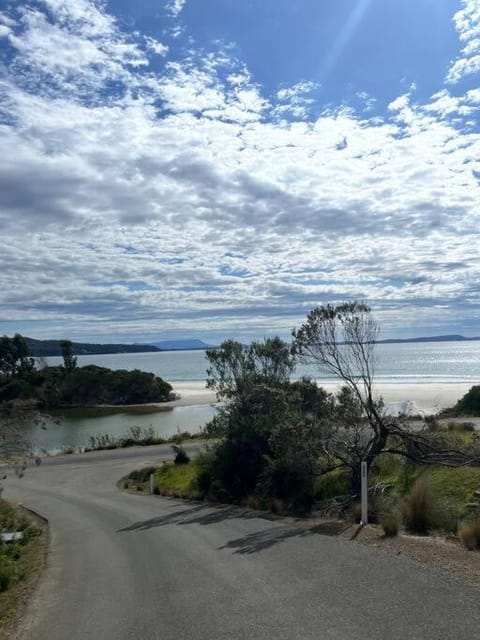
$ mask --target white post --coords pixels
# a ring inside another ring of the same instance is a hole
[[[368,481],[367,464],[364,460],[361,464],[361,524],[364,525],[368,524]]]
[[[153,495],[154,491],[154,473],[150,474],[150,494]]]

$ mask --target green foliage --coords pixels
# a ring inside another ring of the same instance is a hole
[[[197,466],[193,463],[179,465],[165,464],[161,468],[156,470],[155,477],[155,487],[161,495],[168,495],[178,497],[195,497],[195,487],[197,476]]]
[[[138,483],[145,483],[149,481],[150,475],[155,473],[157,469],[155,466],[149,466],[133,471],[128,475],[128,479],[134,481]]]
[[[171,385],[151,373],[138,370],[129,371],[125,370],[112,370],[94,365],[90,365],[83,367],[77,367],[72,371],[69,383],[60,394],[60,399],[64,404],[81,405],[103,404],[122,405],[164,401],[168,399],[172,390]]]
[[[457,415],[465,415],[480,416],[480,385],[475,385],[459,400],[453,408],[453,413]]]
[[[209,428],[211,433],[214,429],[225,434],[224,440],[216,447],[210,470],[213,480],[209,488],[226,500],[240,500],[253,492],[265,467],[267,457],[272,455],[269,439],[273,428],[284,421],[288,406],[288,392],[289,378],[293,368],[293,362],[288,345],[276,337],[246,346],[231,340],[224,342],[220,348],[206,351],[209,363],[207,385],[216,390],[218,398],[226,402],[219,418]]]
[[[64,367],[67,374],[68,375],[76,368],[77,364],[77,359],[73,353],[73,343],[69,340],[62,340],[60,344],[61,351],[64,362]]]
[[[287,383],[293,370],[294,362],[288,345],[279,338],[268,338],[261,342],[252,342],[249,346],[245,346],[233,340],[224,341],[220,348],[207,350],[206,354],[209,364],[207,371],[207,387],[215,390],[219,399],[244,402],[249,400],[253,389],[261,385],[275,387]]]
[[[379,514],[379,522],[386,536],[394,536],[398,535],[401,523],[401,515],[397,508],[390,508],[392,509],[385,510]]]
[[[69,368],[61,367],[46,367],[39,371],[32,372],[27,378],[16,378],[5,380],[3,386],[0,380],[0,401],[21,398],[35,398],[47,407],[53,407],[69,405],[80,406],[102,404],[120,405],[133,404],[142,404],[152,402],[162,402],[168,400],[172,391],[171,385],[152,373],[136,370],[112,370],[94,365],[79,367],[73,365],[74,358],[68,362]]]
[[[13,377],[17,377],[23,379],[27,377],[34,369],[34,359],[30,356],[30,352],[24,339],[18,332],[12,339],[7,336],[0,337],[0,375],[4,376],[7,382]]]
[[[141,428],[137,426],[132,426],[125,435],[118,438],[108,434],[98,434],[89,438],[89,445],[86,449],[86,451],[104,450],[120,448],[124,448],[132,446],[148,446],[154,444],[162,444],[166,442],[165,438],[157,437],[152,427],[146,428]]]
[[[315,497],[313,476],[307,465],[302,465],[300,461],[296,461],[286,458],[270,459],[267,464],[257,485],[257,489],[266,497],[280,500],[287,508],[291,512],[298,514],[302,514],[311,510]]]
[[[316,479],[315,486],[315,491],[316,497],[320,500],[328,500],[340,496],[344,496],[349,493],[350,485],[350,480],[348,471],[344,469],[337,469]]]
[[[5,532],[22,532],[23,536],[22,540],[16,543],[0,543],[0,593],[4,592],[23,580],[29,574],[28,559],[31,552],[32,542],[40,535],[41,530],[34,526],[21,510],[5,501],[0,499],[0,531]]]
[[[190,458],[184,448],[179,444],[172,445],[172,449],[175,454],[174,463],[176,465],[182,465],[190,463]]]
[[[195,481],[197,490],[202,494],[200,495],[208,496],[214,482],[214,467],[216,456],[216,452],[215,448],[209,448],[202,451],[195,459],[193,463],[196,468],[196,477]]]
[[[12,338],[6,336],[0,337],[0,402],[22,399],[33,399],[50,408],[62,405],[80,405],[111,404],[116,405],[139,404],[169,400],[172,389],[171,385],[152,373],[141,371],[113,370],[93,365],[77,368],[77,359],[73,354],[73,343],[69,340],[62,340],[60,346],[65,366],[47,367],[36,370],[26,342],[19,333]]]

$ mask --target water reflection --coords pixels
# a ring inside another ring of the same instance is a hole
[[[158,436],[167,437],[173,435],[179,431],[198,432],[206,422],[212,419],[216,410],[214,406],[208,405],[199,405],[183,407],[154,409],[147,407],[116,411],[107,408],[73,409],[55,413],[47,418],[45,430],[31,424],[25,426],[26,436],[29,437],[36,451],[44,450],[53,453],[60,451],[65,447],[81,448],[88,446],[90,436],[97,436],[105,433],[115,437],[125,436],[132,426],[137,426],[143,429],[152,427]]]

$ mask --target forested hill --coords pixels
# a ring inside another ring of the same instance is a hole
[[[157,346],[145,344],[101,344],[72,342],[72,350],[75,355],[109,354],[120,353],[135,353],[161,351]],[[25,341],[32,356],[41,356],[45,357],[56,356],[61,356],[61,340],[39,340],[25,337]]]

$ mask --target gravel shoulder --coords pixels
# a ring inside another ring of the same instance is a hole
[[[275,516],[281,519],[286,520],[290,526],[296,526],[312,533],[340,538],[378,550],[380,553],[407,558],[414,561],[423,566],[446,571],[454,578],[480,590],[480,552],[466,550],[455,537],[427,536],[418,536],[401,533],[397,536],[385,536],[381,527],[377,525],[362,526],[341,520],[320,518],[321,517],[298,518]]]

